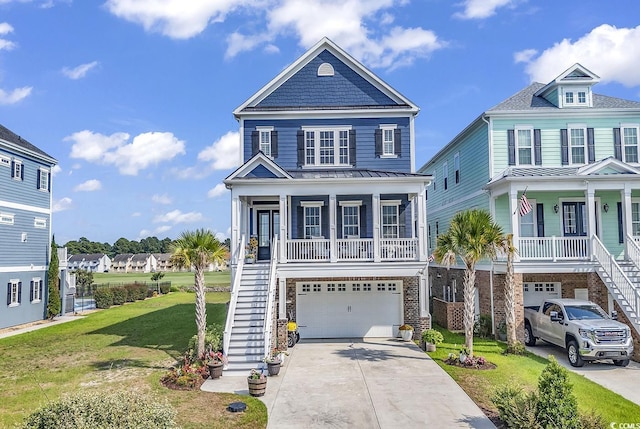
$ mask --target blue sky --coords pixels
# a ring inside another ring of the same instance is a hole
[[[636,0],[584,0],[580,2],[548,0],[283,0],[0,0],[0,122],[59,160],[53,182],[54,211],[52,226],[59,244],[83,236],[93,241],[112,243],[120,237],[136,239],[152,236],[175,238],[182,230],[204,227],[227,237],[230,224],[230,198],[221,181],[238,166],[239,151],[238,125],[231,112],[325,35],[422,108],[416,122],[416,168],[425,162],[478,115],[534,81],[546,83],[577,61],[602,78],[594,92],[640,102],[640,3]]]

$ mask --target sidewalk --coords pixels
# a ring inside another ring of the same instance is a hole
[[[51,320],[44,320],[16,326],[0,329],[0,339],[1,339],[44,328],[55,325],[81,319],[86,316],[82,316],[66,315],[64,316],[58,316]]]

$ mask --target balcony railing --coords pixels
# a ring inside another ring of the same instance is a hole
[[[292,262],[313,261],[321,262],[333,260],[331,255],[335,255],[335,260],[340,262],[345,261],[372,261],[376,260],[387,261],[413,261],[418,259],[418,238],[380,238],[379,243],[379,255],[377,259],[374,250],[374,238],[355,238],[337,239],[335,249],[332,248],[330,239],[320,238],[312,238],[310,239],[291,239],[286,241],[287,260]]]
[[[559,237],[554,236],[550,237],[521,237],[517,245],[519,260],[549,260],[553,261],[562,260],[586,260],[590,259],[590,241],[588,237]]]

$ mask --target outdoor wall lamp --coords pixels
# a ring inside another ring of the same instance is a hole
[[[609,211],[609,207],[608,203],[606,203],[603,205],[603,209],[605,213]]]
[[[554,212],[554,213],[558,213],[559,209],[559,207],[557,203],[556,206],[555,204],[553,208]]]

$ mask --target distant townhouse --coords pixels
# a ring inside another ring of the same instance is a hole
[[[111,258],[107,255],[103,253],[98,253],[96,254],[84,254],[72,255],[68,260],[68,268],[73,271],[80,269],[92,272],[108,272],[111,267]]]
[[[37,147],[0,124],[0,296],[6,296],[6,303],[0,311],[0,328],[41,320],[46,317],[47,291],[47,270],[50,257],[52,191],[52,169],[58,163],[55,159]]]
[[[156,260],[157,265],[156,266],[156,271],[162,272],[175,271],[175,268],[171,260],[171,253],[154,253],[153,255]]]
[[[112,261],[111,267],[113,272],[120,273],[125,273],[131,271],[133,254],[121,254],[115,255]]]
[[[157,267],[157,263],[156,259],[154,255],[149,253],[143,253],[139,254],[135,254],[131,257],[130,272],[142,272],[144,273],[155,272]]]
[[[438,235],[446,231],[453,215],[458,211],[474,208],[487,209],[506,232],[512,233],[517,252],[515,266],[518,331],[520,339],[525,339],[524,305],[539,305],[547,297],[584,298],[595,302],[608,312],[617,311],[621,319],[630,325],[635,341],[635,350],[639,352],[640,260],[640,103],[598,94],[592,90],[599,80],[598,76],[580,64],[575,64],[549,83],[534,83],[481,114],[418,171],[434,176],[433,184],[428,188],[428,248],[433,253]],[[476,313],[493,315],[496,324],[504,319],[504,261],[481,263],[477,279]],[[431,263],[429,270],[434,319],[441,323],[460,324],[455,320],[447,320],[448,308],[462,300],[462,269],[450,271]]]

